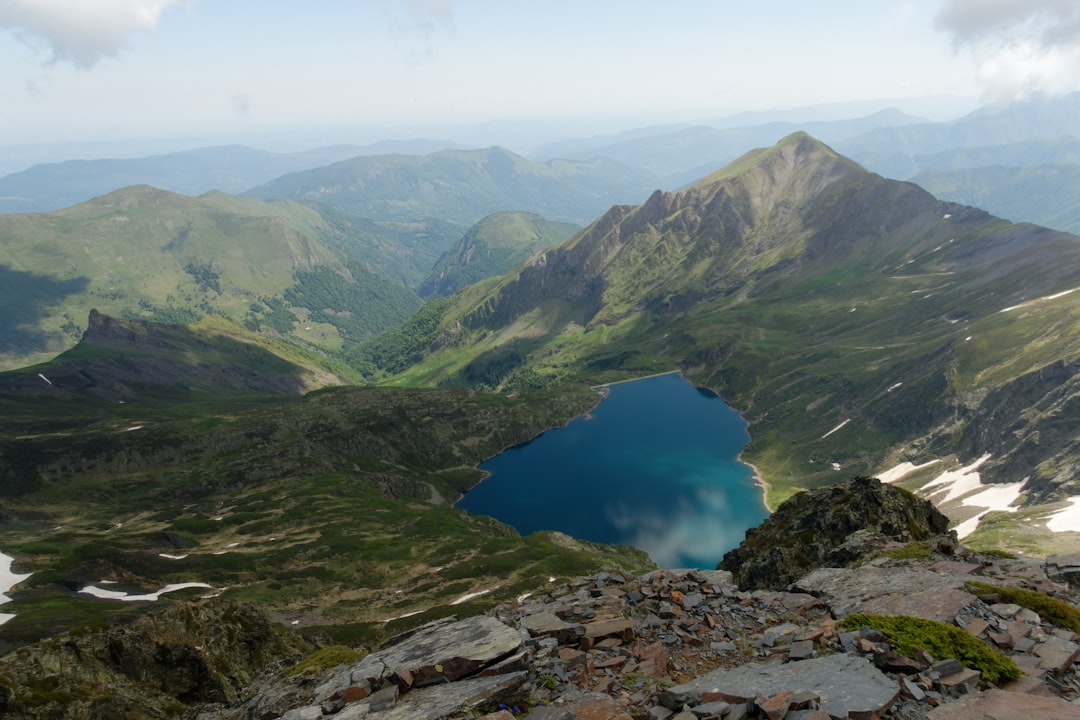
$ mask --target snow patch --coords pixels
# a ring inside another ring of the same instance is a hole
[[[1017,508],[1012,506],[1020,497],[1025,480],[1016,483],[986,486],[984,490],[964,498],[960,503],[965,506],[985,508],[975,516],[957,525],[956,529],[958,538],[963,539],[975,531],[983,516],[992,511],[1016,512]]]
[[[181,560],[187,558],[188,554],[177,555],[165,553],[159,553],[159,556],[165,558],[173,560]]]
[[[938,463],[940,459],[935,459],[928,462],[918,465],[908,462],[902,462],[886,471],[875,476],[882,482],[889,484],[894,483],[911,473]]]
[[[23,574],[14,573],[11,568],[13,563],[13,558],[0,552],[0,604],[9,603],[12,599],[5,594],[19,583],[31,576],[31,573]],[[15,616],[13,613],[0,613],[0,626]]]
[[[463,595],[450,603],[452,605],[458,605],[480,596],[490,593],[492,589],[487,589]]]
[[[45,381],[48,385],[52,386],[54,385],[44,374],[40,373],[38,373],[38,377]]]
[[[830,435],[836,432],[842,428],[851,421],[850,419],[846,419],[831,430],[824,434],[820,439],[825,439]]]
[[[212,588],[210,584],[194,582],[190,583],[170,584],[156,592],[139,595],[134,595],[121,591],[108,590],[95,586],[86,586],[78,592],[104,599],[112,599],[124,601],[156,601],[164,594],[175,591],[190,588]],[[100,584],[107,584],[103,580]]]
[[[1070,504],[1069,506],[1050,515],[1046,523],[1047,528],[1053,532],[1080,532],[1080,496],[1072,496],[1067,499]]]
[[[988,452],[970,465],[954,470],[944,472],[921,488],[921,493],[929,496],[932,501],[939,506],[951,500],[958,499],[982,487],[977,469],[992,457]],[[934,497],[945,493],[944,497]]]
[[[1025,307],[1037,302],[1048,300],[1055,300],[1070,294],[1080,289],[1080,288],[1075,288],[1027,301],[1016,305],[1007,307],[999,311],[1000,313],[1008,312]]]

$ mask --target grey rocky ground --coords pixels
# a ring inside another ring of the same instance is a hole
[[[960,549],[960,553],[913,560],[877,559],[857,568],[824,568],[805,576],[788,591],[742,591],[725,571],[657,571],[640,578],[601,574],[496,608],[486,616],[433,623],[355,663],[322,674],[265,680],[245,703],[229,708],[204,708],[188,714],[201,720],[241,718],[311,720],[474,718],[552,720],[693,720],[755,718],[807,720],[884,718],[950,720],[1017,717],[1080,718],[1080,683],[1074,663],[1080,652],[1077,635],[1026,609],[965,591],[964,581],[974,578],[997,585],[1028,587],[1076,601],[1069,586],[1047,577],[1047,565],[1034,560],[985,558]],[[1027,674],[998,689],[984,684],[978,673],[952,658],[901,657],[873,630],[841,632],[837,620],[857,611],[904,614],[951,622],[1010,656]]]

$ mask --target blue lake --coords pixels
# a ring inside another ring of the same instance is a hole
[[[541,530],[557,530],[584,540],[632,545],[647,551],[661,567],[713,568],[726,551],[741,543],[746,529],[758,525],[767,515],[762,490],[755,482],[752,469],[736,459],[749,440],[744,419],[712,392],[694,387],[674,374],[610,386],[608,396],[589,415],[576,418],[564,428],[551,430],[525,444],[509,449],[479,466],[491,475],[465,495],[457,506],[475,514],[490,515],[526,534]]]

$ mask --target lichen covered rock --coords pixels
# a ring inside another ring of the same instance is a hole
[[[732,572],[738,585],[745,589],[785,589],[805,574],[819,567],[848,567],[891,542],[908,542],[934,539],[948,532],[949,520],[930,503],[903,489],[882,483],[874,478],[858,477],[841,484],[812,490],[795,495],[784,503],[760,525],[747,531],[745,540],[737,548],[726,553],[718,568]]]

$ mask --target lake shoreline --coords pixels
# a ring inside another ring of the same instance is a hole
[[[688,381],[678,369],[594,386],[598,408],[577,414],[569,423],[572,433],[545,433],[536,446],[509,448],[476,468],[485,478],[457,499],[454,506],[472,513],[491,516],[516,528],[523,536],[541,529],[555,529],[587,541],[632,545],[649,553],[660,567],[714,567],[721,554],[743,540],[743,530],[758,524],[770,512],[765,500],[767,487],[757,468],[741,459],[741,451],[749,440],[745,419],[712,390]],[[493,476],[514,480],[489,487]],[[572,421],[595,416],[597,425]],[[574,498],[569,505],[556,497]]]
[[[676,374],[692,386],[709,390],[723,401],[723,396],[715,389],[706,385],[698,385],[689,380],[682,370],[675,369],[667,371],[590,386],[597,394],[597,400],[589,409],[569,419],[564,423],[546,428],[525,443],[531,442],[548,431],[566,427],[572,421],[580,417],[588,418],[590,414],[609,394],[609,387]],[[751,468],[753,481],[762,490],[762,503],[768,514],[772,514],[774,509],[769,502],[770,485],[756,466],[743,458],[741,451],[735,460]],[[463,500],[467,492],[483,483],[492,474],[485,470],[481,470],[479,466],[515,446],[510,446],[497,452],[472,467],[483,475],[478,481],[464,492],[459,492],[450,505],[454,507]],[[728,404],[746,424],[748,435],[750,424],[743,415]]]

